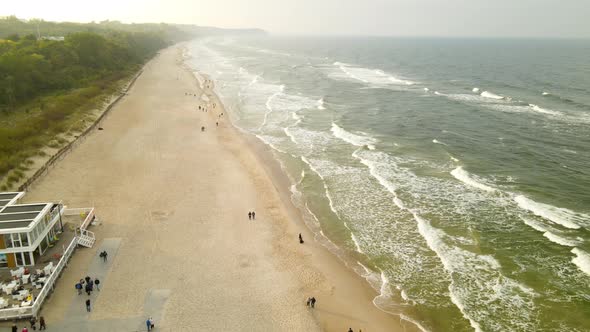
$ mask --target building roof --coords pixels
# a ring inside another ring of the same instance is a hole
[[[5,231],[11,229],[29,228],[34,227],[34,223],[38,220],[40,216],[44,215],[52,209],[54,205],[53,203],[16,204],[14,203],[25,194],[22,192],[11,192],[9,193],[0,193],[0,201],[5,202],[0,208],[0,231]]]
[[[24,194],[24,192],[4,192],[0,193],[0,210],[2,210],[5,206],[15,204],[17,200],[21,198]]]

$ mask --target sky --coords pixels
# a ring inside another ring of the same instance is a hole
[[[590,38],[590,0],[92,0],[0,0],[0,16],[15,15],[20,18],[41,18],[45,20],[83,22],[110,20],[117,20],[127,23],[163,22],[170,23],[183,23],[231,28],[260,28],[274,34],[319,35],[369,35],[467,37],[539,37]]]

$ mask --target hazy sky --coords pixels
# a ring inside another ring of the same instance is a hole
[[[273,33],[331,35],[460,36],[490,36],[577,37],[590,37],[590,0],[91,0],[0,0],[0,15],[15,15],[22,18],[42,18],[47,20],[87,22],[109,19],[127,22],[154,22],[187,23],[223,27],[258,27]]]

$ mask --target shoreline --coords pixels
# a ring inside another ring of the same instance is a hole
[[[333,297],[330,301],[334,307],[342,306],[344,302],[360,301],[354,304],[369,307],[368,311],[377,311],[373,313],[366,312],[373,316],[374,320],[361,327],[362,330],[377,331],[421,331],[420,327],[408,317],[388,312],[380,308],[374,301],[380,294],[369,281],[353,269],[354,260],[323,234],[316,233],[305,221],[304,211],[293,202],[290,188],[294,181],[287,174],[272,148],[260,141],[254,134],[246,132],[233,124],[228,116],[230,130],[246,144],[256,158],[260,167],[262,167],[272,183],[288,216],[286,233],[291,235],[292,241],[296,241],[297,232],[301,233],[305,241],[305,246],[312,248],[304,248],[303,253],[310,258],[304,263],[321,273],[332,276],[332,291],[329,296]],[[346,323],[342,323],[337,317],[331,317],[329,315],[315,317],[324,330],[331,331],[347,330]],[[192,68],[185,62],[191,58],[186,56],[187,50],[186,45],[182,45],[183,63],[182,67],[192,75],[196,73],[200,76],[210,80],[209,75]],[[336,294],[334,284],[340,284],[359,288],[355,294]],[[209,92],[209,99],[216,101],[224,112],[227,112],[223,103],[212,87]],[[328,246],[334,246],[340,253],[333,252]],[[325,243],[321,243],[316,239],[321,236]],[[305,283],[304,279],[299,276],[300,282]],[[198,86],[201,82],[195,77]],[[395,322],[387,321],[391,317]],[[303,251],[299,247],[297,251]],[[212,81],[214,86],[216,81]]]
[[[197,105],[203,101],[186,93],[192,91],[202,92],[195,76],[183,66],[182,43],[165,49],[144,66],[144,71],[130,91],[129,96],[116,105],[102,124],[104,131],[93,131],[74,149],[50,169],[51,176],[42,176],[24,199],[29,202],[58,198],[71,205],[94,205],[101,223],[96,231],[96,247],[77,251],[41,312],[50,324],[65,330],[93,325],[95,329],[117,326],[121,329],[136,330],[144,324],[146,315],[157,317],[158,326],[163,332],[181,329],[230,330],[265,330],[346,331],[350,326],[355,331],[399,331],[412,329],[396,317],[381,311],[371,303],[376,294],[368,284],[313,238],[290,198],[288,181],[284,175],[273,178],[273,173],[282,174],[276,160],[264,158],[263,145],[252,145],[225,116],[219,121],[214,112],[198,112]],[[74,294],[72,284],[82,276],[91,274],[100,248],[106,243],[121,243],[117,251],[108,255],[112,265],[101,279],[101,292],[91,295],[95,307],[89,315],[83,308],[83,298]],[[316,309],[306,308],[305,301],[311,295],[319,300]],[[157,308],[150,304],[153,294],[166,294]],[[257,211],[256,221],[249,221],[245,215],[250,210]],[[301,232],[306,244],[300,245],[296,235]]]

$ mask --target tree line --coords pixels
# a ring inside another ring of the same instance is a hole
[[[116,22],[97,24],[60,23],[19,20],[13,17],[0,19],[0,76],[0,177],[10,176],[3,189],[7,189],[22,176],[31,160],[43,147],[64,144],[63,133],[82,129],[90,111],[102,106],[107,96],[115,92],[120,81],[129,77],[160,50],[176,42],[192,38],[195,34],[174,26],[162,24],[128,25]],[[45,38],[43,25],[52,27],[51,36],[64,38]]]

